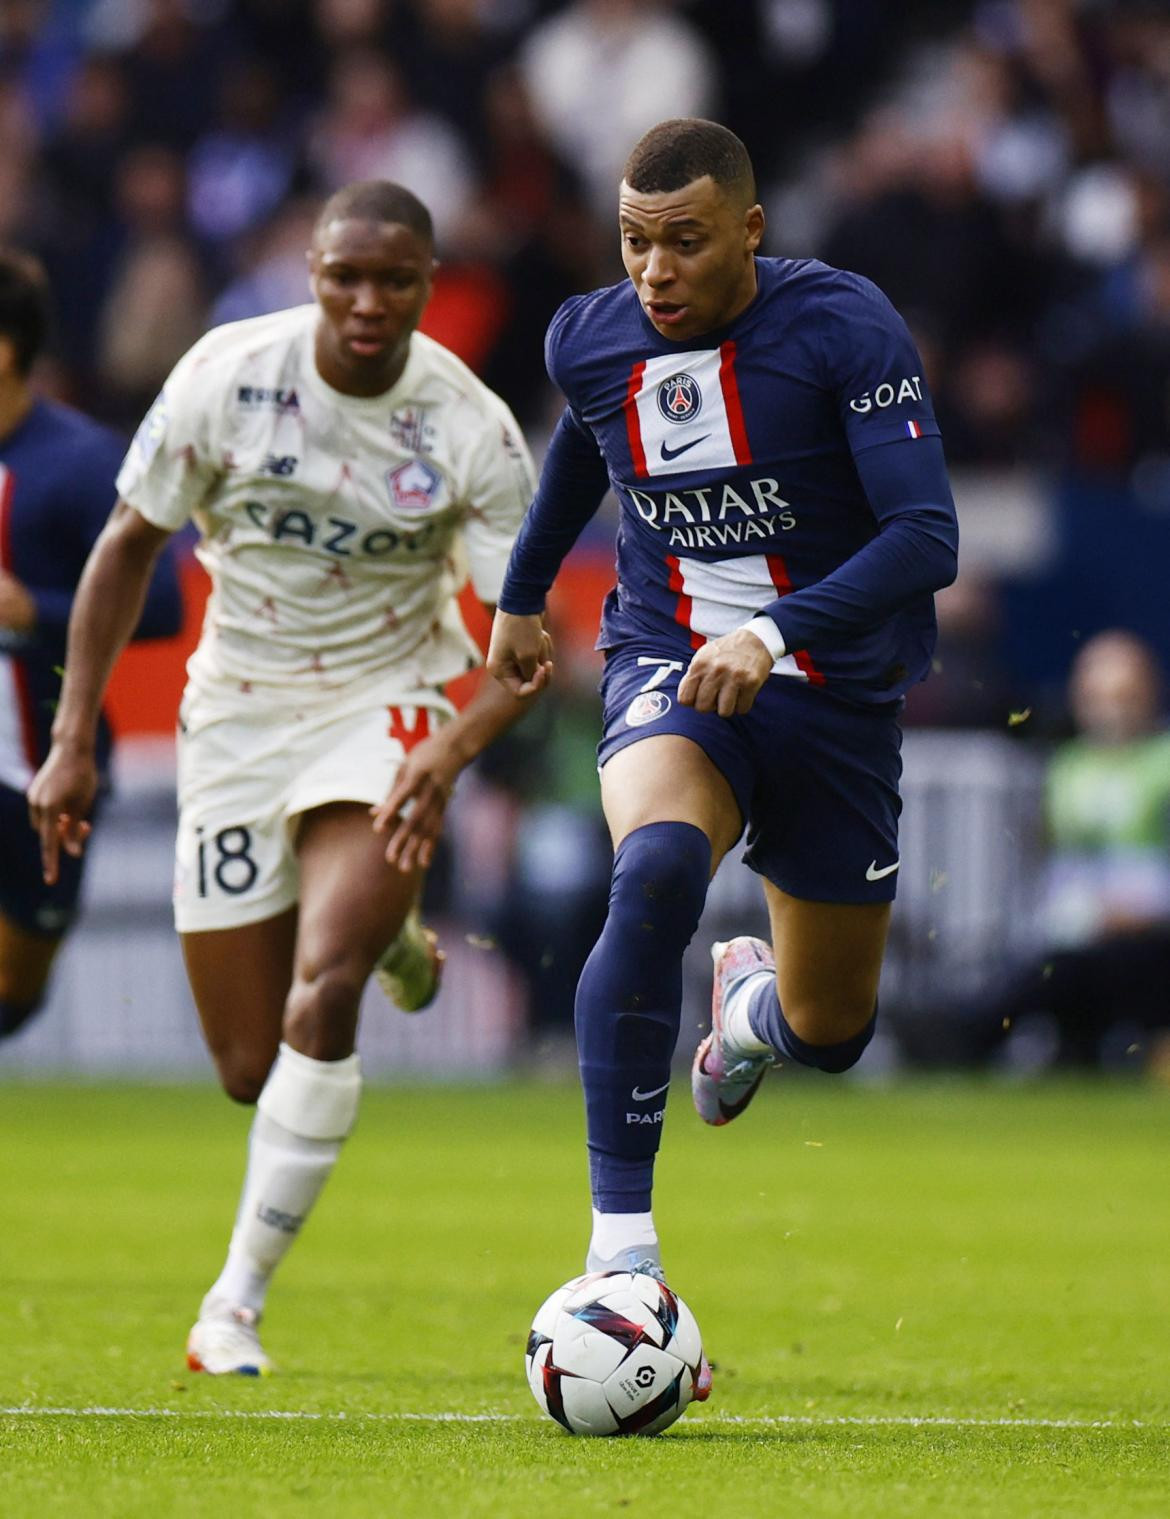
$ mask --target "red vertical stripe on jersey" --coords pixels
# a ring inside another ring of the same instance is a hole
[[[637,407],[637,397],[640,391],[645,367],[645,361],[640,361],[632,367],[624,408],[629,446],[636,475],[641,478],[648,478],[648,472]]]
[[[727,341],[720,346],[721,361],[719,378],[736,462],[741,466],[752,463],[752,458],[735,370],[736,345],[734,341]]]
[[[765,555],[771,579],[779,598],[791,593],[792,587],[785,563],[781,555]],[[806,677],[812,685],[821,686],[825,684],[825,678],[806,651],[793,651],[793,658],[798,668]]]
[[[680,563],[676,556],[668,555],[666,561],[669,570],[668,585],[670,590],[675,593],[677,600],[674,617],[676,622],[689,632],[691,648],[698,650],[706,641],[705,637],[697,632],[691,627],[692,607],[692,598],[686,593]]]
[[[33,702],[25,666],[19,656],[11,655],[11,662],[17,699],[22,743],[26,760],[34,770],[38,764]],[[14,481],[10,471],[5,466],[0,466],[0,568],[14,574],[14,561],[11,532],[12,500],[14,489]]]

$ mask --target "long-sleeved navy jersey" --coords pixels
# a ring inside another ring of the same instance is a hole
[[[566,301],[550,325],[546,345],[547,369],[569,402],[550,447],[536,496],[517,541],[499,605],[509,613],[537,613],[565,555],[610,484],[621,502],[616,585],[605,602],[599,646],[607,648],[649,637],[687,658],[708,639],[729,632],[763,611],[775,621],[787,650],[774,672],[811,681],[862,703],[890,701],[927,672],[936,635],[932,593],[955,577],[957,522],[922,364],[903,321],[872,283],[814,260],[757,259],[758,295],[726,328],[674,342],[654,330],[630,281]]]
[[[0,441],[0,568],[22,584],[36,603],[36,625],[28,635],[0,625],[0,783],[23,791],[48,750],[51,724],[60,689],[68,621],[75,589],[88,555],[108,517],[116,497],[114,482],[125,448],[116,435],[67,406],[39,399],[19,425]],[[172,555],[165,552],[156,571],[136,637],[161,637],[177,633],[182,622],[181,598]],[[99,740],[99,762],[104,766],[109,750],[109,732],[103,720]]]

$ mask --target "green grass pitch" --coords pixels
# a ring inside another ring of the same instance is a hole
[[[1168,1515],[1170,1496],[1170,1092],[1152,1085],[1064,1084],[1007,1088],[957,1080],[881,1087],[775,1078],[743,1121],[716,1133],[697,1122],[677,1081],[656,1198],[670,1278],[695,1310],[717,1370],[714,1397],[657,1440],[574,1440],[537,1414],[521,1372],[526,1326],[543,1295],[579,1269],[587,1216],[579,1097],[573,1085],[511,1085],[480,1089],[371,1089],[340,1169],[273,1291],[264,1336],[281,1373],[263,1381],[193,1377],[183,1369],[182,1342],[201,1293],[219,1266],[237,1191],[248,1116],[206,1088],[0,1085],[0,1511],[9,1519],[56,1516],[417,1516],[778,1515],[958,1519]]]

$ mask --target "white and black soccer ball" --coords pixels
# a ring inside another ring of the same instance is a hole
[[[529,1385],[541,1409],[571,1433],[586,1435],[652,1435],[664,1430],[679,1417],[694,1397],[702,1359],[701,1336],[694,1316],[677,1294],[651,1276],[641,1273],[609,1272],[585,1274],[557,1289],[538,1309],[527,1341],[526,1364]]]

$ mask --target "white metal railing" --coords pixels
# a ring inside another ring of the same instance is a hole
[[[950,998],[974,992],[1033,937],[1036,868],[1039,860],[1040,762],[1028,749],[999,734],[916,732],[906,734],[901,859],[898,900],[883,986],[885,1004],[934,1009],[944,1018]],[[209,1071],[171,920],[169,898],[174,820],[172,760],[154,755],[147,764],[124,763],[121,787],[95,835],[84,915],[62,954],[47,1008],[22,1036],[0,1045],[0,1075],[47,1070],[66,1073],[198,1075]],[[403,1018],[372,989],[364,1006],[361,1049],[370,1074],[460,1078],[498,1073],[510,1065],[523,1044],[523,993],[517,977],[498,952],[448,923],[443,936],[449,959],[442,993],[436,1007],[420,1018]],[[733,933],[768,932],[758,881],[741,863],[729,859],[713,884],[704,920],[687,956],[682,1056],[705,1021],[710,983],[709,943]],[[460,846],[457,815],[452,837],[458,871]]]

